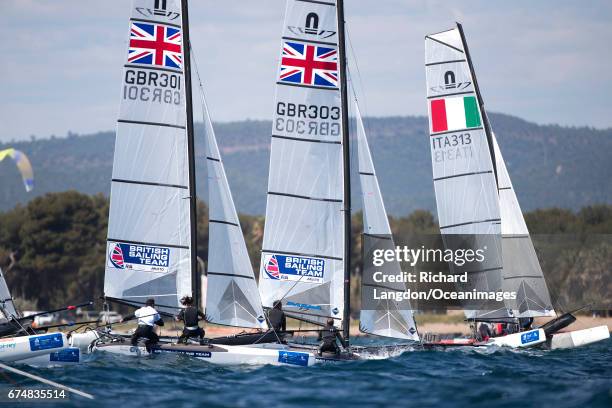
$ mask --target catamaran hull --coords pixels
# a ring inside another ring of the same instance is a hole
[[[547,343],[547,347],[551,349],[564,349],[580,347],[610,338],[610,333],[607,325],[603,325],[596,327],[580,330],[553,334]]]
[[[144,346],[133,346],[123,343],[121,344],[103,344],[94,346],[94,351],[101,351],[118,355],[141,356],[168,354],[183,355],[196,358],[214,364],[229,366],[236,365],[278,365],[301,366],[310,366],[315,364],[315,357],[312,353],[291,351],[286,349],[242,346],[205,346],[187,345],[167,344],[157,345],[152,348],[152,353],[147,352]]]
[[[491,338],[486,342],[480,342],[472,338],[465,338],[445,339],[438,341],[425,343],[422,345],[426,348],[438,348],[461,347],[489,347],[494,346],[498,347],[521,348],[526,348],[536,346],[546,342],[546,336],[543,329],[535,329],[533,330],[497,337]]]
[[[90,347],[93,342],[100,338],[100,334],[95,330],[90,330],[80,333],[72,333],[68,339],[71,347],[78,348],[82,354],[88,354],[90,351]]]
[[[61,333],[46,334],[6,338],[0,339],[0,361],[7,362],[11,362],[23,360],[39,356],[47,356],[51,353],[65,350],[68,344],[65,334]]]
[[[494,346],[516,348],[526,348],[535,346],[544,343],[546,340],[546,335],[542,328],[536,329],[507,335],[505,336],[495,337],[488,340],[484,345],[487,346]]]

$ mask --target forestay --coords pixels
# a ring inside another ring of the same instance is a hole
[[[206,309],[207,320],[212,323],[239,327],[260,328],[265,329],[267,326],[252,266],[250,262],[243,234],[227,180],[208,110],[205,105],[206,141],[206,156],[208,176],[209,206],[209,236]]]
[[[487,247],[485,261],[476,265],[472,263],[465,267],[452,266],[454,274],[468,272],[468,283],[459,286],[459,290],[498,291],[502,288],[502,275],[500,211],[493,162],[473,73],[470,66],[459,28],[425,36],[426,55],[425,59],[433,177],[440,229],[448,249]],[[488,305],[472,302],[464,304],[467,318],[485,317],[490,318],[507,316],[503,305],[496,305],[500,310],[494,310]]]
[[[158,307],[167,312],[175,312],[181,297],[192,294],[190,255],[190,200],[183,63],[183,43],[180,0],[135,0],[132,9],[128,50],[123,71],[123,81],[115,147],[111,190],[104,292],[106,297],[115,298],[138,306],[148,298],[154,298]]]
[[[498,177],[501,218],[502,248],[503,256],[503,283],[504,291],[517,293],[517,299],[507,302],[515,317],[555,316],[548,289],[516,195],[508,172],[495,136],[493,133],[492,136]]]
[[[386,299],[375,300],[374,291],[382,289],[388,291],[404,292],[407,288],[401,283],[395,283],[387,282],[383,284],[374,281],[374,273],[379,271],[388,276],[402,274],[399,262],[386,262],[382,267],[376,267],[369,262],[364,265],[362,277],[362,307],[360,315],[360,331],[367,333],[381,336],[414,340],[419,340],[409,299],[398,301]],[[382,198],[358,105],[355,103],[357,124],[359,170],[362,194],[363,209],[364,241],[370,248],[364,249],[368,251],[375,249],[388,249],[393,250],[395,246],[387,215]]]
[[[20,317],[16,309],[9,289],[6,282],[3,271],[0,268],[0,311],[2,314],[2,316],[8,319],[12,317]]]
[[[282,300],[286,312],[291,316],[319,322],[330,316],[341,322],[343,314],[344,225],[343,220],[343,164],[342,155],[341,106],[336,5],[334,1],[306,1],[288,0],[283,31],[280,60],[276,85],[275,109],[273,121],[265,229],[261,262],[259,287],[264,307],[272,307],[274,300]]]

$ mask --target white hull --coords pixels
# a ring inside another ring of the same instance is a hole
[[[100,336],[98,332],[94,330],[89,330],[89,331],[78,333],[72,333],[68,339],[71,347],[79,348],[81,353],[86,354],[90,353],[90,347],[92,343],[96,340],[100,338]]]
[[[535,329],[527,331],[511,334],[509,335],[491,338],[483,345],[490,346],[495,346],[515,348],[525,348],[535,346],[543,343],[547,340],[543,329]]]
[[[0,361],[7,362],[17,361],[31,358],[39,356],[48,357],[50,353],[62,351],[69,345],[65,334],[61,333],[51,333],[48,334],[25,336],[0,339]]]
[[[580,330],[553,334],[549,342],[550,349],[565,349],[578,347],[590,344],[610,338],[610,333],[607,325],[603,325],[596,327]]]
[[[153,348],[153,354],[173,354],[190,356],[214,364],[230,366],[235,365],[277,365],[310,366],[315,364],[315,357],[313,353],[292,351],[285,348],[252,346],[197,346],[168,344]],[[127,343],[116,344],[98,345],[94,347],[94,351],[101,351],[119,355],[142,356],[150,355],[143,346],[132,346]]]

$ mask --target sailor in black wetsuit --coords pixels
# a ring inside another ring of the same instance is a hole
[[[273,303],[273,307],[268,313],[268,320],[271,327],[274,331],[278,332],[282,332],[286,331],[286,317],[284,312],[282,309],[282,303],[279,299]]]
[[[193,300],[190,296],[186,296],[181,299],[181,303],[185,306],[176,317],[176,321],[184,321],[184,326],[183,331],[178,341],[180,343],[187,343],[189,338],[194,337],[198,337],[201,345],[203,343],[205,332],[199,325],[198,321],[205,318],[204,314],[193,305]]]
[[[326,326],[319,332],[319,336],[318,340],[321,341],[319,348],[318,354],[320,355],[324,352],[331,352],[337,355],[340,351],[336,341],[338,339],[344,347],[345,345],[344,339],[338,329],[334,325],[334,321],[332,318],[328,318]]]
[[[534,318],[532,317],[523,317],[519,318],[519,325],[522,331],[527,331],[532,329],[532,325],[534,321]]]
[[[138,318],[138,326],[131,338],[131,345],[136,346],[139,338],[146,338],[145,346],[148,352],[151,351],[150,347],[158,342],[159,338],[154,329],[154,325],[163,326],[164,322],[157,311],[154,307],[154,299],[147,299],[144,307],[137,309],[133,315],[127,316],[121,321],[124,322],[130,320],[135,317]]]
[[[492,333],[490,328],[488,324],[483,322],[482,322],[479,327],[478,332],[480,341],[488,341],[491,336],[492,338]]]

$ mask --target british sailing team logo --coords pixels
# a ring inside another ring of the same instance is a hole
[[[336,31],[331,30],[319,29],[319,15],[313,12],[307,14],[305,21],[304,26],[287,26],[288,29],[294,34],[298,36],[304,36],[315,37],[319,39],[323,39],[328,38],[336,34]]]
[[[265,271],[269,278],[276,280],[280,280],[280,276],[278,262],[275,255],[271,256],[265,266]]]
[[[124,269],[124,259],[123,252],[120,245],[116,243],[112,246],[111,252],[110,250],[109,258],[112,265],[119,269]]]
[[[167,11],[167,0],[153,0],[153,8],[140,7],[136,7],[136,11],[142,15],[146,17],[153,17],[158,16],[165,17],[169,20],[175,20],[181,15],[177,12]]]
[[[108,261],[107,266],[125,270],[130,270],[148,272],[157,272],[164,273],[168,272],[170,265],[170,248],[157,246],[136,244],[131,244],[119,242],[109,242],[108,251]]]
[[[323,283],[325,271],[325,260],[323,259],[300,256],[292,256],[276,254],[270,254],[264,256],[263,267],[265,273],[264,277],[274,280],[287,281],[296,281],[302,283]]]
[[[445,92],[453,90],[463,90],[467,88],[471,85],[471,81],[456,82],[456,75],[452,70],[448,70],[443,74],[444,85],[440,85],[434,86],[430,88],[432,92]]]

